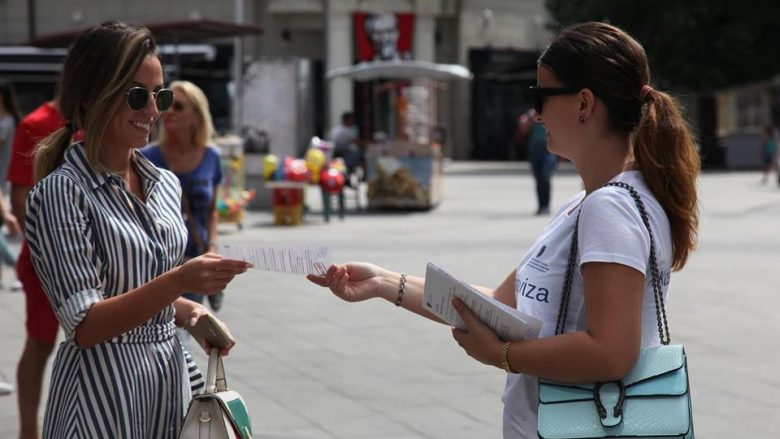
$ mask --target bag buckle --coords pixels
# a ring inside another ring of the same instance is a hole
[[[625,387],[622,381],[616,380],[608,382],[600,382],[595,385],[593,390],[594,402],[602,425],[606,427],[612,427],[618,425],[622,422],[622,417],[623,405],[625,397]],[[609,414],[604,404],[604,401],[611,405],[614,404],[613,409],[611,414]],[[609,388],[604,386],[616,385],[618,392],[617,399],[613,391]],[[604,388],[604,397],[602,397],[602,388]]]

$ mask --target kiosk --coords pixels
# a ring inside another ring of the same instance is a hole
[[[441,200],[442,178],[442,143],[443,131],[438,124],[437,101],[438,93],[446,88],[446,81],[457,79],[471,79],[471,73],[464,66],[416,61],[393,60],[367,62],[328,71],[327,78],[343,77],[366,82],[370,92],[363,99],[362,113],[363,125],[371,135],[365,146],[368,209],[429,209],[436,206]]]

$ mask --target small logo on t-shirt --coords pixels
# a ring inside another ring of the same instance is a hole
[[[543,244],[539,250],[536,254],[534,258],[533,258],[528,262],[528,266],[540,272],[545,273],[549,271],[549,266],[544,262],[540,258],[546,250],[546,244]]]

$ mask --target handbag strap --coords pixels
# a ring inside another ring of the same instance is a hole
[[[662,345],[668,345],[670,341],[668,325],[660,279],[660,274],[655,251],[654,238],[649,221],[649,217],[640,196],[634,187],[624,182],[611,182],[604,185],[619,187],[627,190],[633,199],[638,209],[643,222],[648,232],[650,239],[649,263],[651,282],[653,287],[659,337]],[[578,252],[578,231],[581,208],[577,215],[570,250],[565,280],[556,325],[556,335],[564,333],[565,317],[568,310],[569,299],[571,291],[572,280]]]
[[[219,348],[211,348],[209,355],[209,360],[206,378],[206,384],[205,393],[209,393],[211,394],[229,390],[226,381],[222,358],[219,354]]]

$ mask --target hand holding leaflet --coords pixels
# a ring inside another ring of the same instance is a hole
[[[466,326],[452,305],[452,301],[455,296],[462,301],[478,318],[495,332],[501,340],[507,341],[527,340],[537,338],[542,325],[540,320],[523,313],[481,293],[470,285],[455,278],[445,271],[429,262],[426,269],[425,286],[422,306],[450,325],[466,330]]]

